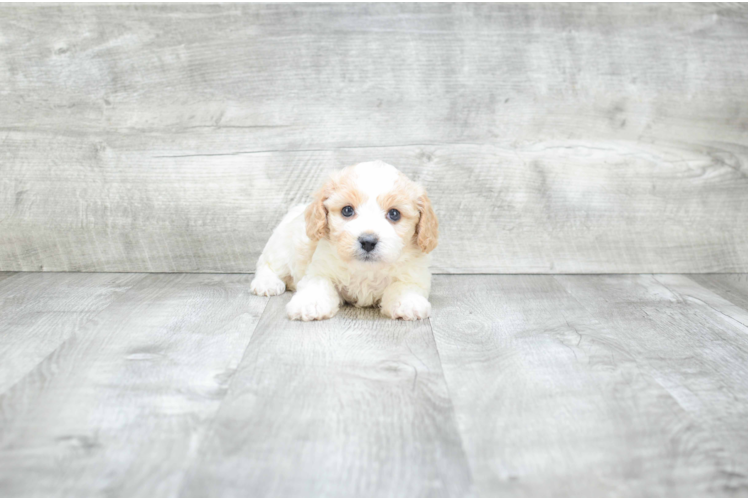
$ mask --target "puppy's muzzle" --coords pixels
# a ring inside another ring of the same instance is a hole
[[[359,236],[358,240],[361,247],[365,252],[370,253],[375,249],[379,240],[377,236],[372,234],[366,234]]]

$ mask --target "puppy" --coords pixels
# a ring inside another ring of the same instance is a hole
[[[291,320],[319,320],[333,317],[345,301],[358,307],[379,306],[384,315],[393,319],[416,320],[429,317],[431,306],[428,300],[431,282],[429,253],[437,246],[438,221],[424,189],[410,180],[394,167],[381,161],[359,163],[332,175],[314,196],[311,204],[294,206],[275,229],[259,258],[251,290],[254,294],[268,296],[281,294],[287,289],[297,291],[285,309]]]

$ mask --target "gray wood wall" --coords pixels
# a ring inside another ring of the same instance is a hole
[[[393,163],[427,187],[441,219],[441,243],[434,255],[435,271],[462,273],[505,272],[748,272],[748,10],[745,5],[679,4],[484,4],[6,5],[0,5],[0,270],[251,272],[268,234],[290,204],[304,200],[327,173],[351,163],[377,158]]]

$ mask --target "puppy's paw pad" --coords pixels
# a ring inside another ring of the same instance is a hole
[[[272,275],[265,275],[261,276],[256,276],[250,285],[250,289],[253,294],[260,296],[273,296],[282,294],[286,288],[285,283],[276,276]]]
[[[310,321],[317,320],[328,319],[335,315],[338,309],[337,304],[324,297],[311,297],[299,296],[298,294],[286,305],[286,311],[289,319],[294,320]]]
[[[431,308],[430,302],[425,298],[419,295],[412,295],[403,298],[395,303],[385,314],[394,319],[401,319],[410,321],[426,319],[430,316]]]

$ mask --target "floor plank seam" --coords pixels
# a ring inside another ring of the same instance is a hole
[[[684,413],[688,417],[690,426],[704,435],[709,436],[713,436],[713,431],[697,420],[691,409],[687,408],[673,391],[672,388],[663,383],[662,378],[667,376],[645,359],[637,361],[637,366],[641,367],[643,372],[647,374],[670,398]],[[558,282],[564,290],[590,314],[594,319],[596,311],[588,307],[580,300],[554,276],[554,280]],[[657,323],[639,304],[631,303],[631,307],[635,308],[647,317],[647,321],[657,327]],[[662,284],[652,275],[653,280],[675,295],[681,295],[674,292],[668,287]],[[719,311],[721,316],[728,316]],[[680,276],[686,276],[681,274]]]
[[[687,296],[694,300],[698,300],[702,304],[719,315],[729,319],[741,325],[748,330],[748,326],[728,313],[721,311],[704,301],[690,295]],[[678,293],[674,291],[669,287],[657,279],[656,275],[651,275],[656,282],[675,295],[683,298],[683,293]],[[720,297],[738,309],[743,309],[735,304],[731,300],[716,292],[702,287],[706,290]],[[685,275],[680,275],[686,278],[697,286],[702,286],[692,280]]]
[[[657,376],[661,373],[647,361],[642,362],[646,368],[646,372],[670,397],[684,412],[685,414],[690,415],[688,411],[671,391],[661,383]],[[595,310],[591,309],[562,283],[553,276],[553,278],[565,292],[585,310],[592,318],[597,319]],[[647,313],[641,307],[636,306],[637,310],[641,311],[648,319],[651,323],[652,321]],[[691,421],[691,425],[697,425],[696,422]],[[637,362],[637,366],[641,366],[638,360]]]
[[[432,317],[420,322],[395,322],[382,317],[376,308],[358,309],[346,306],[335,319],[305,323],[287,320],[285,306],[291,292],[273,298],[250,295],[248,275],[205,273],[63,273],[48,277],[33,273],[0,273],[0,304],[8,314],[0,327],[0,351],[10,368],[0,391],[1,491],[12,496],[62,494],[187,497],[208,493],[223,497],[252,491],[257,496],[299,496],[333,492],[478,496],[689,496],[739,496],[748,490],[745,420],[748,382],[748,274],[708,277],[697,274],[571,275],[442,275],[435,279]]]
[[[124,289],[120,295],[109,303],[105,307],[94,314],[83,324],[77,327],[75,331],[68,337],[61,341],[60,343],[35,365],[26,372],[14,383],[0,393],[0,399],[6,394],[10,393],[17,386],[25,381],[27,377],[35,371],[38,367],[42,365],[50,358],[56,355],[64,347],[79,337],[79,332],[85,330],[88,326],[105,312],[109,310],[112,306],[120,301],[122,297],[131,291],[133,287],[141,282],[147,277],[147,273],[139,273],[144,275],[140,279],[135,281]],[[24,273],[15,273],[19,275]]]
[[[444,371],[441,354],[439,350],[439,346],[434,333],[434,328],[430,317],[427,320],[439,363],[439,368],[441,372],[441,377],[445,385],[452,415],[460,441],[460,449],[462,450],[470,475],[470,483],[473,489],[473,493],[476,497],[480,496],[477,490],[477,486],[474,479],[474,468],[469,455],[466,450],[464,433],[458,420],[452,395],[452,390],[446,377]]]
[[[236,369],[228,381],[224,395],[216,410],[204,428],[203,435],[195,448],[195,456],[190,458],[185,465],[184,472],[177,490],[177,497],[185,497],[184,490],[187,480],[187,475],[195,461],[199,460],[201,450],[206,438],[209,437],[226,399],[230,391],[236,375]],[[251,341],[268,309],[268,305],[274,297],[267,297],[264,305],[263,310],[249,336],[246,347],[236,366],[238,370],[248,353],[250,348]]]

